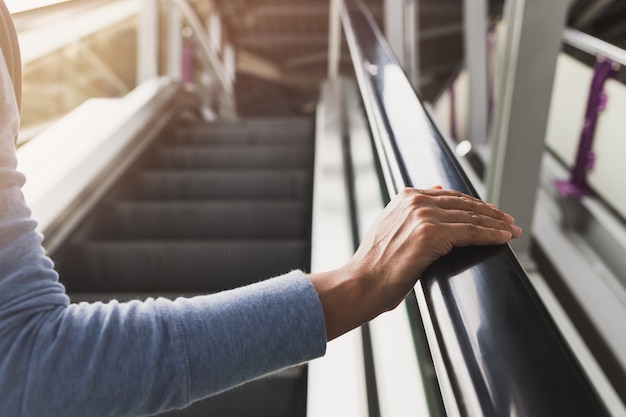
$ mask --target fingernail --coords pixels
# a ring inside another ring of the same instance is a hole
[[[500,231],[503,238],[508,241],[509,240],[512,238],[512,233],[508,231],[502,230]]]
[[[512,231],[513,229],[513,234],[516,236],[518,236],[522,234],[522,228],[516,225],[511,225]]]
[[[504,213],[505,217],[510,224],[514,223],[515,221],[514,217],[507,213]]]

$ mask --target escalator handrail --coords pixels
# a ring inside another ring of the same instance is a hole
[[[477,247],[457,249],[431,266],[420,279],[415,291],[446,408],[448,415],[469,416],[609,416],[608,412],[532,286],[531,282],[508,245],[500,247]],[[436,184],[476,196],[476,192],[410,84],[362,0],[345,0],[341,13],[341,18],[385,184],[390,196],[406,186],[425,188]]]

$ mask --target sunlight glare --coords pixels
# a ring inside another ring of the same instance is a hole
[[[11,13],[15,13],[22,12],[28,10],[64,2],[69,0],[5,0],[5,3]]]

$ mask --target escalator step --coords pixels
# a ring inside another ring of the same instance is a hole
[[[113,204],[97,229],[97,238],[146,239],[250,239],[258,238],[275,239],[303,238],[307,236],[307,206],[304,202],[294,201],[243,201],[217,201],[213,202],[199,201],[176,202],[172,201],[120,201]]]
[[[176,138],[185,142],[205,142],[231,144],[233,143],[244,144],[260,143],[275,144],[309,143],[313,134],[313,124],[310,119],[282,120],[271,120],[254,119],[243,122],[237,122],[233,123],[223,122],[206,124],[202,123],[179,126],[176,132]]]
[[[249,130],[241,132],[235,131],[224,131],[220,132],[212,131],[207,128],[199,126],[194,128],[190,127],[176,133],[176,136],[165,138],[165,140],[173,143],[190,144],[203,144],[240,145],[279,145],[310,144],[310,133],[301,134],[292,130],[283,130],[272,132]]]
[[[240,386],[215,396],[197,402],[185,409],[159,414],[158,417],[202,417],[211,416],[234,417],[296,417],[306,415],[306,364],[278,372]]]
[[[222,170],[210,171],[192,171],[155,170],[138,172],[135,184],[131,184],[133,198],[175,199],[298,199],[310,197],[310,173],[306,170],[257,170],[235,171]]]
[[[70,292],[147,292],[154,291],[177,292],[215,292],[248,284],[297,269],[305,268],[307,264],[308,242],[303,240],[202,241],[88,241],[76,244],[69,258],[81,266],[73,272],[64,274]]]
[[[312,158],[310,148],[300,146],[280,147],[276,146],[250,147],[238,146],[202,146],[160,145],[154,152],[154,162],[160,167],[172,169],[196,169],[200,168],[213,169],[286,169],[306,167],[310,165]]]

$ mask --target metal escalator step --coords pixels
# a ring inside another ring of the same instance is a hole
[[[150,292],[155,291],[178,292],[215,292],[248,284],[285,273],[295,269],[304,269],[307,265],[308,244],[306,240],[192,241],[95,241],[91,240],[75,245],[70,258],[81,263],[76,274],[65,274],[72,292]]]
[[[168,170],[153,170],[139,172],[135,180],[137,184],[132,184],[133,198],[174,199],[290,199],[309,199],[311,192],[311,184],[310,173],[303,169],[295,170],[250,170],[240,171],[218,170],[213,171],[191,170],[182,171]]]
[[[308,147],[296,146],[285,147],[275,146],[252,147],[248,146],[206,146],[162,145],[154,150],[155,162],[158,167],[178,169],[196,169],[200,168],[211,169],[261,169],[265,168],[278,169],[285,169],[306,167],[312,164],[312,153]]]
[[[101,220],[99,229],[101,237],[124,239],[255,239],[263,238],[274,239],[305,238],[308,232],[307,204],[300,201],[276,201],[185,201],[181,202],[171,201],[118,201],[111,206],[107,216]]]
[[[300,365],[262,378],[245,384],[212,397],[197,402],[185,409],[159,414],[158,417],[201,417],[212,416],[235,417],[291,417],[304,416],[306,412],[306,365]]]
[[[189,124],[177,127],[176,134],[177,140],[185,142],[205,142],[231,144],[236,143],[242,144],[247,143],[285,144],[290,143],[305,143],[310,142],[313,135],[314,125],[310,119],[249,119],[245,121]]]
[[[288,116],[286,117],[249,117],[232,120],[220,120],[213,122],[190,122],[186,125],[194,125],[210,126],[211,130],[220,129],[241,129],[252,128],[257,129],[261,127],[279,127],[290,126],[294,127],[301,126],[312,126],[314,122],[313,118],[305,116],[301,117]]]
[[[170,138],[170,142],[193,144],[211,144],[234,145],[248,145],[271,144],[278,145],[307,144],[311,143],[312,132],[299,132],[288,129],[276,131],[260,131],[251,129],[242,131],[226,131],[216,132],[204,127],[199,126],[192,128],[187,128],[181,131],[177,132],[175,138]]]

